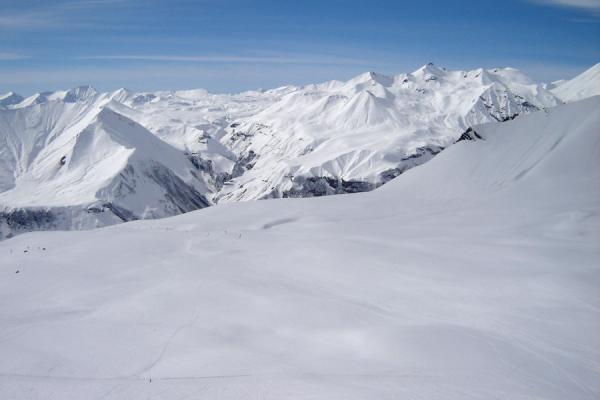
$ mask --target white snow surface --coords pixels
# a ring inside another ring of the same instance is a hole
[[[26,399],[401,399],[597,399],[600,395],[600,151],[600,96],[504,122],[473,127],[480,139],[459,141],[425,164],[412,169],[374,192],[307,199],[280,199],[219,205],[167,219],[127,223],[89,232],[31,232],[0,243],[0,397]]]
[[[565,80],[556,82],[551,90],[556,96],[565,102],[571,102],[576,101],[600,94],[600,63],[598,63],[581,74],[570,80]]]

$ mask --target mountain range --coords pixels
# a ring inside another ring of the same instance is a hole
[[[0,238],[31,230],[86,229],[127,221],[176,215],[220,203],[283,197],[308,197],[368,191],[384,184],[408,170],[429,160],[469,132],[469,128],[477,124],[508,121],[522,115],[592,96],[600,91],[600,63],[572,80],[545,84],[537,83],[515,69],[508,68],[449,71],[430,63],[411,73],[389,76],[368,72],[347,81],[333,81],[300,87],[287,86],[265,91],[253,91],[230,95],[209,93],[202,90],[146,92],[140,93],[123,89],[102,94],[88,86],[64,91],[39,93],[26,98],[11,92],[0,96]]]

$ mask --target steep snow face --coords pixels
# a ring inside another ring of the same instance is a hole
[[[372,189],[412,167],[428,160],[443,148],[452,143],[471,125],[492,121],[505,121],[518,115],[559,104],[555,96],[516,70],[508,68],[504,69],[464,71],[449,71],[429,64],[412,73],[389,77],[370,72],[345,82],[334,81],[305,87],[294,91],[257,115],[230,128],[222,141],[243,159],[251,156],[252,162],[246,166],[248,170],[220,192],[219,201],[234,201],[272,197],[302,196],[335,193],[343,186],[360,191],[365,187]]]
[[[468,135],[424,165],[414,168],[376,191],[352,195],[225,204],[159,221],[140,221],[88,232],[36,232],[0,242],[0,398],[46,399],[49,393],[58,398],[144,399],[148,398],[241,399],[396,399],[401,398],[452,399],[597,399],[600,395],[600,294],[598,290],[600,271],[600,177],[599,96],[498,124],[478,126]]]
[[[30,229],[54,229],[89,228],[126,220],[162,217],[198,209],[210,205],[205,196],[210,192],[203,176],[181,152],[157,138],[143,127],[111,109],[112,103],[105,101],[88,103],[79,101],[52,101],[26,108],[0,111],[2,164],[0,171],[0,183],[4,190],[0,195],[0,226],[2,235]],[[27,220],[23,210],[41,213],[43,220]],[[65,92],[65,98],[80,96],[82,92]]]
[[[556,83],[552,91],[555,95],[565,102],[571,102],[587,98],[596,95],[600,95],[600,62],[581,74],[572,79]]]

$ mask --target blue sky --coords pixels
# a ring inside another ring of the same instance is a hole
[[[600,0],[465,0],[461,1],[339,0],[29,0],[0,0],[0,92],[15,91],[23,94],[89,84],[103,91],[124,87],[139,90],[174,89],[202,87],[215,92],[232,92],[250,89],[275,87],[287,83],[302,84],[333,79],[346,79],[368,70],[391,74],[411,71],[430,61],[452,69],[467,69],[479,67],[514,66],[534,78],[547,81],[572,76],[600,61]]]

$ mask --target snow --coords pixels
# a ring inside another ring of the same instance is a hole
[[[571,102],[587,98],[596,95],[600,95],[600,63],[598,63],[581,74],[570,80],[556,82],[551,90],[555,95],[565,102]]]
[[[307,199],[280,199],[219,205],[167,219],[128,223],[91,231],[28,233],[0,243],[0,398],[209,399],[375,399],[419,398],[436,399],[492,398],[597,399],[600,395],[600,292],[600,175],[599,96],[503,122],[473,127],[481,139],[461,141],[374,192]]]

